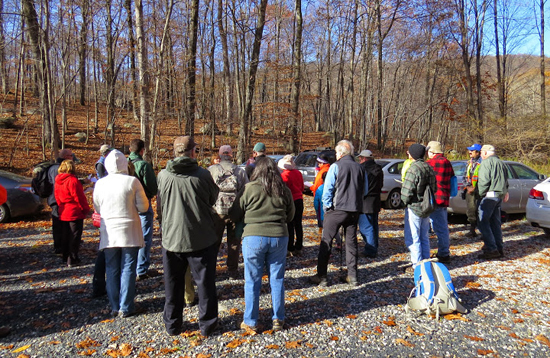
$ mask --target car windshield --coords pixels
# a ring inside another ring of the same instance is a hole
[[[317,154],[315,153],[301,153],[296,157],[295,161],[296,165],[301,166],[306,166],[311,167],[316,165]]]
[[[456,162],[452,162],[452,166],[454,171],[455,176],[461,176],[465,175],[465,172],[467,167],[467,163],[465,162],[458,161]]]

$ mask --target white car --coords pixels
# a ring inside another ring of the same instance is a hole
[[[533,226],[542,228],[549,239],[550,237],[550,178],[534,186],[530,191],[526,207],[526,217],[528,222]]]

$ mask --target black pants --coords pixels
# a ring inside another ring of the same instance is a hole
[[[199,313],[199,328],[204,336],[210,335],[217,324],[218,318],[218,302],[216,290],[216,281],[217,243],[199,251],[184,253],[173,252],[162,249],[163,258],[165,289],[165,302],[163,318],[166,329],[169,334],[177,334],[182,331],[183,317],[185,285],[185,274],[188,266],[191,266],[191,272],[197,286],[199,301],[198,305]]]
[[[289,235],[288,247],[288,251],[302,250],[303,246],[303,231],[302,222],[304,206],[303,203],[303,199],[298,199],[294,201],[295,209],[295,214],[293,220],[287,224],[288,231]],[[297,239],[294,242],[294,237]]]
[[[93,295],[103,295],[106,291],[106,262],[104,250],[99,250],[95,263],[94,270],[94,274],[92,283]]]
[[[58,215],[58,205],[52,203],[51,207],[52,211],[52,231],[54,250],[56,254],[62,253],[62,244],[63,228],[63,224]]]
[[[69,256],[73,259],[77,259],[83,230],[83,219],[80,219],[72,221],[62,221],[63,232],[62,239],[62,248],[63,260],[66,261]]]
[[[325,213],[323,225],[323,233],[318,258],[317,274],[322,277],[327,275],[328,264],[331,252],[333,238],[334,240],[340,227],[344,227],[345,233],[346,257],[346,263],[348,270],[348,277],[357,278],[357,254],[358,250],[357,233],[357,225],[359,216],[359,212],[349,212],[337,210],[330,210]]]

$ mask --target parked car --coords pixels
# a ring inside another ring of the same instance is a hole
[[[504,161],[508,169],[509,200],[502,204],[501,210],[507,214],[525,213],[530,190],[542,180],[546,179],[546,175],[540,174],[531,168],[523,164],[512,161]],[[452,161],[453,168],[458,180],[458,195],[450,199],[450,205],[448,208],[448,213],[466,215],[466,201],[461,197],[462,187],[462,177],[466,174],[467,166],[467,161]]]
[[[278,154],[274,154],[272,155],[268,155],[266,156],[274,160],[275,163],[278,163],[279,160],[284,157],[284,155]],[[244,169],[246,166],[246,162],[243,163],[238,165],[240,167]]]
[[[333,162],[336,161],[336,154],[334,150],[330,149],[325,149],[321,150],[307,150],[297,155],[295,159],[296,167],[302,174],[304,182],[304,193],[311,193],[310,186],[313,185],[316,175],[318,171],[318,164],[317,159],[319,155],[324,154],[330,158],[329,162]]]
[[[400,195],[401,187],[401,172],[405,159],[383,159],[376,159],[375,162],[382,166],[382,170],[384,175],[384,181],[381,193],[381,200],[384,206],[389,209],[397,209],[402,207],[401,194]]]
[[[29,178],[1,170],[0,171],[0,184],[7,189],[7,202],[0,206],[0,223],[6,222],[11,218],[36,213],[41,207],[41,202],[39,197],[35,195],[31,185],[31,178]]]
[[[550,237],[550,179],[546,179],[546,180],[538,184],[531,189],[529,193],[529,197],[527,201],[526,210],[526,219],[532,226],[542,228],[549,239]]]

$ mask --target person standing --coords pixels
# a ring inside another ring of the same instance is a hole
[[[427,162],[432,168],[435,174],[437,190],[434,193],[435,197],[436,207],[434,211],[430,214],[430,222],[433,229],[437,236],[438,242],[438,250],[436,256],[440,262],[447,263],[451,261],[450,250],[447,207],[449,206],[451,185],[451,177],[454,176],[454,170],[449,160],[443,155],[443,151],[441,143],[436,141],[430,141],[426,149],[428,153],[429,160]]]
[[[149,201],[144,190],[138,179],[128,174],[128,161],[122,152],[113,149],[106,158],[105,165],[109,175],[99,180],[95,186],[93,197],[95,211],[101,214],[100,237],[100,244],[99,249],[104,252],[106,267],[106,288],[113,316],[118,316],[122,318],[132,316],[136,311],[134,302],[137,258],[139,249],[144,246],[143,234],[138,213],[148,211]]]
[[[157,193],[158,188],[155,173],[150,163],[143,159],[143,155],[145,151],[145,144],[143,140],[139,139],[133,139],[130,144],[130,154],[128,159],[131,161],[134,167],[135,175],[142,185],[149,202],[149,206],[147,211],[139,213],[143,232],[145,245],[139,250],[137,268],[137,281],[142,280],[157,275],[157,272],[149,269],[151,263],[150,256],[150,250],[152,245],[154,213],[151,204],[151,200]]]
[[[277,167],[271,159],[265,158],[256,161],[256,167],[250,183],[246,185],[244,191],[235,202],[229,213],[234,222],[244,221],[245,225],[243,233],[243,256],[245,267],[245,311],[240,329],[258,331],[259,299],[264,267],[267,267],[271,290],[271,295],[273,310],[272,322],[274,331],[282,330],[284,326],[285,313],[284,300],[284,278],[288,238],[288,232],[286,223],[290,222],[295,215],[292,193],[284,183]]]
[[[157,197],[157,208],[159,221],[162,231],[162,248],[165,289],[165,301],[163,319],[168,334],[177,335],[182,332],[185,284],[185,274],[189,265],[198,290],[199,328],[203,336],[210,336],[218,325],[218,302],[216,290],[216,267],[218,247],[218,236],[216,230],[217,215],[213,207],[218,198],[219,190],[209,171],[199,166],[196,159],[196,144],[190,135],[175,138],[174,145],[175,158],[167,163],[166,169],[162,170],[158,176],[159,191]]]
[[[362,212],[359,216],[358,224],[360,232],[365,242],[363,255],[370,258],[375,258],[378,252],[379,230],[378,217],[381,206],[381,201],[380,196],[383,185],[384,176],[381,166],[376,163],[370,150],[364,150],[358,155],[359,161],[365,172],[368,183],[368,190],[367,194],[363,199],[363,203]]]
[[[479,198],[477,197],[477,193],[475,189],[477,185],[479,168],[482,160],[480,153],[482,146],[479,144],[474,144],[470,147],[467,147],[470,160],[468,161],[468,165],[466,173],[463,177],[463,185],[465,192],[465,198],[467,206],[467,217],[470,224],[470,230],[468,236],[471,237],[476,237],[477,217],[477,205]]]
[[[59,219],[62,223],[62,241],[61,245],[62,249],[63,260],[69,267],[80,264],[81,261],[78,255],[83,228],[83,220],[87,215],[90,210],[82,185],[76,176],[75,164],[72,160],[68,159],[63,161],[59,167],[55,181],[54,192],[56,202],[58,206]]]
[[[260,158],[266,157],[266,147],[264,143],[260,142],[256,143],[253,149],[253,161],[250,163],[245,167],[245,171],[249,179],[251,178],[256,164],[256,160]]]
[[[354,150],[352,143],[346,140],[341,140],[336,147],[336,162],[330,166],[325,179],[322,201],[325,212],[323,227],[323,232],[318,255],[317,274],[309,278],[311,282],[320,286],[328,286],[327,275],[328,265],[332,247],[332,242],[340,227],[344,227],[346,251],[346,262],[348,270],[347,276],[341,279],[353,286],[358,286],[357,271],[357,226],[359,215],[362,210],[364,196],[368,191],[368,181],[362,168],[352,157]]]
[[[478,228],[482,235],[484,243],[482,249],[483,253],[478,256],[482,259],[492,259],[504,256],[501,223],[501,205],[503,200],[507,200],[508,187],[507,174],[507,168],[503,161],[496,156],[494,146],[490,145],[484,145],[481,149],[480,154],[483,159],[479,167],[477,184],[476,189],[480,198],[478,220]]]
[[[433,193],[437,192],[435,174],[431,166],[424,161],[426,148],[422,144],[415,143],[410,146],[408,150],[408,154],[412,162],[406,173],[402,186],[401,193],[401,199],[406,206],[405,225],[404,231],[405,243],[410,252],[412,265],[405,270],[408,272],[414,272],[414,269],[419,262],[430,257],[430,246],[428,233],[430,225],[429,215],[423,215],[421,210],[424,192],[429,185]]]
[[[291,155],[286,155],[278,161],[278,166],[281,170],[281,176],[285,184],[291,191],[294,203],[295,211],[294,217],[291,222],[287,222],[289,239],[288,242],[288,252],[290,256],[301,256],[303,247],[303,232],[302,221],[304,208],[303,199],[304,184],[303,177],[300,171],[296,169],[296,165]]]
[[[112,149],[109,145],[105,144],[104,144],[100,147],[99,151],[101,155],[97,162],[96,162],[95,166],[97,178],[100,179],[106,176],[107,176],[108,172],[105,168],[105,159]]]
[[[227,229],[227,268],[229,276],[234,279],[238,278],[238,267],[241,244],[240,237],[236,237],[235,225],[237,224],[231,220],[228,214],[230,209],[234,202],[238,192],[244,189],[245,184],[249,181],[247,176],[244,170],[233,163],[232,159],[232,149],[230,145],[222,145],[219,150],[220,163],[212,165],[208,169],[214,181],[219,188],[219,192],[218,197],[214,206],[219,218],[217,227],[218,241],[218,251],[221,244],[224,230]]]
[[[55,191],[55,180],[58,174],[58,170],[61,163],[65,160],[73,159],[73,152],[69,149],[61,149],[59,152],[55,163],[48,168],[48,180],[52,187],[52,191],[47,200],[47,204],[51,207],[52,225],[52,231],[54,250],[55,254],[62,254],[62,245],[63,225],[59,217],[59,208],[55,198],[54,189]]]
[[[324,183],[323,176],[323,174],[327,172],[331,165],[329,156],[324,153],[320,153],[316,160],[318,168],[318,171],[315,177],[314,182],[310,189],[314,197],[316,196],[317,189]]]

